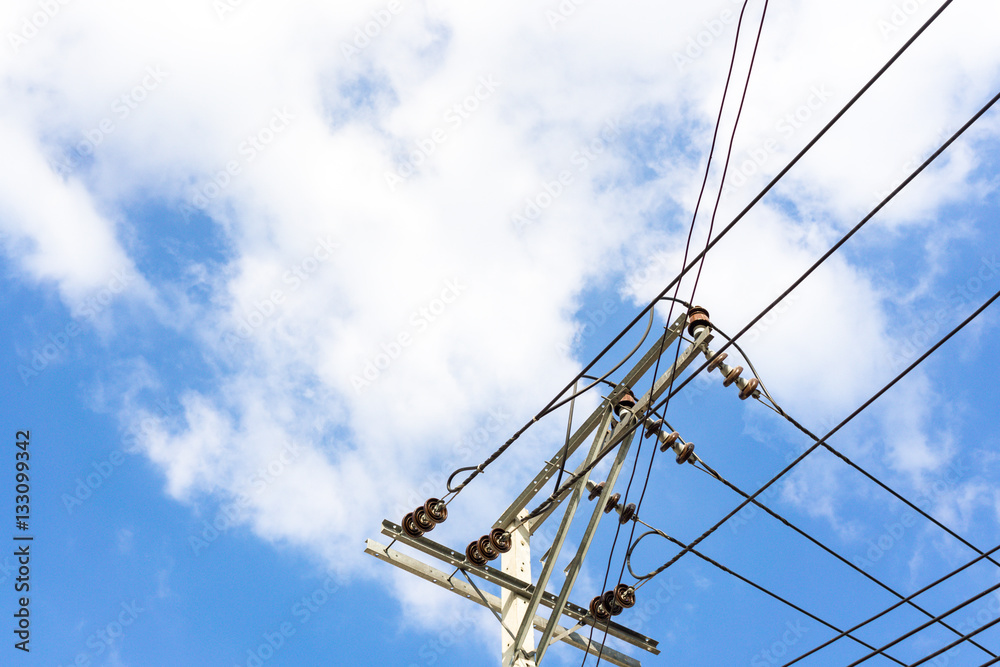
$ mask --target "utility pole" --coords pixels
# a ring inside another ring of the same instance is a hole
[[[606,645],[584,639],[577,631],[588,626],[656,656],[658,643],[610,619],[635,604],[635,590],[623,584],[594,598],[587,608],[573,603],[569,599],[601,519],[610,514],[624,524],[635,514],[635,504],[622,505],[613,490],[636,433],[657,437],[663,451],[673,448],[679,463],[694,463],[693,446],[660,432],[661,424],[651,419],[646,413],[700,353],[710,356],[708,345],[712,338],[707,310],[696,308],[677,318],[649,348],[588,418],[575,431],[503,513],[487,534],[470,543],[463,554],[433,541],[424,534],[447,517],[446,503],[434,498],[405,517],[401,526],[385,519],[381,533],[393,540],[387,547],[369,539],[365,552],[490,609],[501,625],[502,667],[539,667],[550,644],[561,641],[621,667],[641,667],[641,662]],[[585,493],[595,504],[557,596],[546,589]],[[530,538],[565,502],[563,514],[551,546],[541,559],[545,563],[537,579],[532,584]],[[683,334],[686,324],[692,340],[647,392],[637,399],[631,391]],[[560,469],[565,469],[568,487],[532,518],[527,507]],[[440,561],[450,574],[391,548],[397,541]],[[588,479],[591,467],[617,450],[606,480],[596,484]],[[589,438],[592,444],[571,473],[566,463]],[[481,589],[475,579],[500,587],[499,597]],[[500,570],[489,566],[488,561],[500,557]],[[537,614],[542,606],[550,610],[547,618]],[[559,624],[564,616],[572,623],[569,629]],[[536,649],[534,629],[541,632]]]
[[[502,649],[502,665],[512,665],[516,667],[536,667],[535,660],[525,657],[534,651],[534,636],[530,632],[520,644],[515,644],[515,639],[508,630],[512,628],[519,628],[527,618],[528,602],[523,598],[505,589],[501,589]],[[527,585],[531,584],[530,534],[524,524],[511,533],[512,548],[506,553],[501,554],[501,571],[522,581]],[[522,511],[521,518],[528,514]]]

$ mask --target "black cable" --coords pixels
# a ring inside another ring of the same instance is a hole
[[[977,600],[1000,588],[1000,583],[989,588],[964,601],[938,616],[901,635],[892,641],[886,644],[875,652],[862,657],[846,667],[855,667],[885,649],[895,645],[919,632]],[[963,641],[969,641],[977,646],[976,642],[971,642],[970,637],[977,633],[958,634],[961,638],[938,653],[945,651]],[[916,665],[936,656],[937,652],[913,665]],[[993,658],[998,658],[993,652],[986,651]]]
[[[879,211],[948,147],[1000,99],[999,92],[902,182],[877,204],[875,208],[850,230],[785,290],[768,305],[716,353],[717,356],[734,344],[736,340],[763,318],[848,240],[862,228]],[[610,443],[598,455],[593,462],[576,475],[572,475],[564,488],[555,490],[550,498],[543,502],[543,506],[550,503],[567,490],[568,486],[581,475],[590,471],[616,446],[637,427],[632,425]],[[692,373],[654,407],[653,411],[660,409],[671,398],[685,388],[690,381],[706,368],[709,362],[705,361],[696,371]],[[544,510],[540,507],[534,511],[539,513]],[[531,516],[538,516],[533,512]]]
[[[786,663],[781,667],[788,667],[837,641],[845,636],[847,632],[852,632],[875,621],[898,608],[910,600],[932,589],[968,568],[983,560],[989,555],[994,553],[1000,549],[1000,544],[984,554],[979,556],[908,596],[903,600],[897,602],[875,615],[843,632],[804,654]]]
[[[801,454],[727,515],[697,538],[690,546],[694,547],[709,536],[759,495],[782,477],[878,399],[966,326],[998,298],[1000,298],[1000,290],[985,303],[932,346],[826,434]],[[687,553],[687,549],[682,551],[654,572],[654,576],[665,570]],[[651,580],[645,579],[640,586]]]
[[[584,388],[560,402],[556,402],[569,388],[574,386],[585,373],[581,372],[570,386],[565,389],[547,406],[522,427],[480,465],[459,468],[452,472],[446,482],[448,493],[452,498],[456,495],[488,466],[500,456],[534,423],[550,413],[591,389],[616,371],[634,355],[645,341],[651,329],[656,309],[649,309],[649,319],[646,329],[637,345],[613,368]],[[456,475],[466,471],[473,471],[467,478],[456,487],[452,488],[452,481]],[[593,362],[584,371],[592,366]]]
[[[594,365],[652,309],[693,267],[698,262],[745,217],[748,213],[832,127],[867,92],[954,0],[946,0],[831,119],[774,177],[715,238],[710,240],[706,246],[650,303],[610,342],[604,348],[546,407],[520,429],[496,452],[480,465],[461,468],[449,477],[449,493],[456,494],[487,466],[503,453],[515,440],[535,422],[545,415],[551,406],[570,389],[575,382]],[[450,481],[457,473],[466,470],[476,471],[453,492],[450,487]]]
[[[907,664],[885,653],[879,649],[850,634],[853,630],[844,631],[825,620],[744,576],[739,574],[695,549],[691,549],[691,553],[726,573],[738,579],[802,614],[866,647],[880,653],[889,659],[901,665]],[[636,547],[646,536],[657,535],[682,548],[686,547],[684,543],[643,522],[650,530],[640,535],[630,547],[626,556],[626,563],[632,576],[638,578],[632,569],[630,561]]]
[[[904,595],[866,571],[771,509],[755,498],[751,499],[749,495],[735,485],[724,478],[701,459],[700,462],[711,476],[739,495],[750,500],[754,504],[771,516],[796,532],[852,569],[901,600],[906,602],[913,608],[929,618],[934,618],[933,614],[911,600],[907,601]],[[942,626],[960,636],[963,635],[957,629],[940,620]],[[995,653],[976,643],[972,642],[976,647],[981,649],[992,657],[998,657]]]
[[[704,176],[694,208],[681,266],[686,266],[702,199],[705,193],[710,173],[737,57],[743,20],[750,0],[744,0],[738,20],[732,53],[706,164]],[[764,5],[737,113],[729,139],[722,177],[723,183],[729,166],[736,133],[742,113],[762,33],[768,2],[764,0]],[[700,276],[711,237],[722,191],[720,184],[706,239],[706,248],[703,252],[697,275]],[[640,509],[646,493],[656,451],[654,445],[636,509]],[[639,463],[642,443],[641,437],[636,452],[636,460],[624,494],[623,503],[627,501]],[[657,355],[651,380],[650,397],[655,389],[659,366],[663,351],[661,338],[660,350]],[[622,526],[618,524],[602,588],[607,585],[614,549]],[[679,302],[680,280],[675,287],[667,322],[673,321],[673,302]],[[634,522],[629,532],[628,543],[631,544],[636,529]],[[674,366],[676,367],[680,354],[679,344],[675,352]],[[694,302],[697,283],[697,277],[689,301]],[[619,584],[624,573],[625,565],[623,560],[618,579]],[[604,641],[598,654],[597,665],[601,662]],[[667,391],[671,389],[676,378],[672,375]],[[668,404],[663,407],[664,416],[668,408]],[[644,419],[639,418],[638,424]]]

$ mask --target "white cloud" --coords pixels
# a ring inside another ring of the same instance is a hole
[[[314,2],[248,3],[220,18],[205,1],[150,7],[109,2],[69,5],[36,37],[3,62],[7,94],[25,111],[0,123],[0,139],[10,149],[0,184],[3,224],[27,250],[20,260],[34,280],[55,282],[69,301],[103,285],[108,267],[132,263],[123,239],[142,232],[142,221],[121,219],[130,202],[156,198],[177,205],[202,202],[209,219],[226,235],[228,262],[206,280],[214,291],[205,307],[174,298],[178,286],[161,280],[144,296],[163,318],[180,322],[215,371],[214,390],[181,388],[184,418],[166,419],[144,440],[145,453],[163,470],[170,495],[197,504],[206,494],[232,499],[291,441],[302,449],[251,501],[246,521],[265,539],[295,543],[351,572],[363,567],[359,540],[452,454],[441,449],[482,426],[492,409],[512,415],[502,428],[457,463],[474,464],[539,408],[575,372],[578,362],[560,350],[577,331],[573,315],[586,289],[611,287],[652,262],[647,280],[623,290],[637,304],[660,290],[677,270],[736,25],[722,14],[740,5],[721,1],[692,7],[584,5],[554,25],[543,7],[524,2],[489,8],[453,3],[406,3],[360,53],[345,58],[343,49],[385,4],[375,2],[344,8]],[[735,333],[827,247],[913,159],[933,147],[941,128],[967,116],[986,96],[1000,64],[989,32],[995,7],[983,1],[949,8],[946,21],[782,183],[779,200],[759,208],[710,254],[697,296],[727,333]],[[734,153],[733,171],[747,180],[725,197],[716,230],[818,129],[901,42],[878,29],[893,3],[771,8]],[[884,313],[886,301],[901,297],[882,287],[858,255],[831,258],[746,345],[777,399],[819,421],[845,414],[889,377],[887,359],[900,336]],[[881,412],[889,466],[916,477],[947,460],[953,450],[933,445],[928,413],[935,389],[918,374],[906,395]],[[905,230],[980,187],[972,177],[980,162],[974,144],[961,147],[880,220],[908,243]],[[464,494],[453,533],[490,521],[510,489],[494,476]],[[44,151],[69,151],[107,116],[115,127],[65,182],[48,168]],[[516,451],[548,453],[561,428],[556,423],[519,442]],[[390,189],[385,175],[417,161],[412,174]],[[523,227],[511,221],[534,201],[541,212]],[[122,117],[113,105],[125,95],[137,105]],[[901,30],[912,30],[930,9],[924,6]],[[706,30],[698,57],[685,50]],[[150,66],[164,71],[163,80],[146,80]],[[816,511],[840,521],[832,504]],[[520,473],[534,466],[504,459]]]

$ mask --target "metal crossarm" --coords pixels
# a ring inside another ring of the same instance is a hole
[[[366,542],[366,553],[452,592],[489,608],[496,614],[501,610],[501,599],[486,591],[479,592],[469,583],[449,577],[446,573],[405,554],[385,546],[369,538]],[[612,648],[598,643],[589,643],[575,631],[583,624],[572,629],[560,628],[556,639],[593,655],[600,654],[602,660],[619,667],[642,667],[639,661]],[[546,625],[548,620],[536,615],[533,621],[535,629],[542,630]]]
[[[616,403],[619,398],[644,375],[653,368],[659,356],[673,344],[683,331],[686,315],[680,315],[661,337],[654,342],[635,366],[628,372],[619,385],[609,396],[584,422],[571,436],[566,451],[567,460],[577,450],[600,423],[608,407]],[[515,522],[518,514],[526,507],[553,475],[558,471],[562,461],[563,452],[561,448],[494,524],[494,527],[506,528]]]

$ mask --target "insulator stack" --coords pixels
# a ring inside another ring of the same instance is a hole
[[[403,531],[411,537],[417,538],[430,531],[438,524],[444,522],[448,516],[448,512],[446,504],[438,498],[430,498],[421,506],[404,516],[402,523]]]
[[[706,354],[710,359],[706,369],[710,372],[719,369],[724,378],[723,385],[728,387],[735,383],[739,390],[739,399],[745,400],[751,397],[757,398],[760,394],[759,388],[759,380],[755,378],[747,379],[740,377],[744,370],[742,366],[730,366],[724,362],[728,355],[726,353],[716,354],[707,349]]]
[[[620,584],[615,588],[593,598],[589,607],[591,615],[598,621],[607,621],[612,617],[620,614],[626,609],[635,606],[635,589],[627,584]]]
[[[624,608],[616,602],[614,591],[606,591],[602,597],[602,602],[612,616],[620,615],[624,610]]]
[[[608,621],[611,617],[611,612],[605,605],[603,599],[603,595],[599,595],[591,600],[589,608],[591,615],[598,621]]]
[[[682,464],[691,459],[694,449],[693,443],[687,442],[680,438],[679,433],[675,431],[668,433],[663,432],[664,420],[661,419],[654,421],[647,419],[647,424],[645,432],[645,437],[655,436],[660,441],[660,451],[664,453],[673,448],[677,456],[676,460],[678,464]]]
[[[470,543],[466,549],[466,558],[473,564],[481,567],[505,553],[509,552],[512,547],[512,541],[510,533],[500,528],[495,528],[489,533]]]

